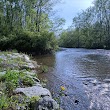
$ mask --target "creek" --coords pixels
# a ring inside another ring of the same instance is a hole
[[[38,75],[41,80],[45,80],[46,79],[48,80],[47,84],[47,88],[50,90],[53,95],[54,98],[58,97],[60,92],[60,86],[64,86],[66,88],[65,92],[64,90],[65,96],[60,96],[61,107],[65,110],[110,110],[110,50],[96,49],[79,49],[73,48],[71,49],[67,48],[63,48],[62,50],[57,52],[53,55],[37,56],[35,58],[38,63],[39,64],[43,65],[47,65],[49,68],[49,69],[48,73],[42,73],[38,74]]]

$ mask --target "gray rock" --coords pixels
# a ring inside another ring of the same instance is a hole
[[[35,69],[36,67],[32,64],[34,63],[29,62],[31,63],[28,63],[28,67],[31,69]]]
[[[6,60],[7,58],[3,53],[1,56],[0,54],[0,59]]]
[[[37,73],[33,72],[25,71],[26,72],[22,72],[24,73],[31,76],[31,75],[35,75]]]
[[[35,68],[39,68],[41,66],[39,65],[38,65],[36,61],[31,61],[35,67]]]
[[[28,55],[24,55],[24,58],[26,62],[30,62],[30,57],[29,59]]]
[[[28,63],[25,65],[20,66],[21,69],[35,69],[35,67],[32,63]]]
[[[41,96],[39,97],[44,96],[50,96],[51,98],[51,94],[48,89],[44,88],[39,85],[34,86],[25,88],[16,88],[14,92],[15,93],[22,93],[27,96],[31,98],[32,97],[37,96]]]
[[[39,108],[38,109],[39,110],[58,110],[59,108],[59,106],[56,101],[51,98],[52,97],[46,96],[42,98],[41,98],[38,103],[37,105],[39,106],[35,108]],[[36,109],[36,110],[37,110],[37,109]]]
[[[30,98],[37,96],[41,97],[41,99],[40,100],[36,102],[31,105],[33,110],[59,110],[59,106],[55,100],[53,99],[52,98],[51,94],[48,89],[44,88],[40,85],[38,85],[34,86],[25,88],[18,88],[13,92],[16,94],[20,94],[18,93],[23,94],[26,96]]]
[[[17,53],[12,53],[12,57],[13,56],[17,58],[20,57],[18,58],[23,58],[23,54]]]
[[[2,71],[4,72],[0,72],[0,76],[4,76],[6,73],[6,71]]]
[[[12,59],[15,59],[19,57],[12,54],[7,54],[8,57]]]
[[[14,63],[13,64],[9,64],[5,62],[1,63],[0,66],[2,66],[4,68],[9,68],[14,69],[15,68],[19,68],[18,64]]]

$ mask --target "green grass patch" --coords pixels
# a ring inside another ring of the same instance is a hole
[[[31,86],[35,83],[32,77],[29,76],[25,73],[18,71],[16,71],[8,70],[5,75],[0,76],[0,81],[4,82],[6,87],[6,90],[5,91],[10,95],[12,95],[14,89],[18,87],[25,86]]]

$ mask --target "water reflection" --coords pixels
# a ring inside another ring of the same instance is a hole
[[[56,54],[51,56],[52,55],[42,56],[36,57],[37,60],[39,64],[41,63],[50,67],[52,67],[51,68],[47,74],[40,74],[39,77],[42,78],[47,78],[48,80],[47,87],[51,90],[49,91],[54,92],[53,96],[56,97],[58,96],[60,86],[62,85],[66,87],[67,88],[66,92],[67,96],[61,98],[62,105],[61,105],[64,110],[109,110],[110,108],[110,51],[104,50],[99,50],[77,49],[65,49],[62,51],[56,52]],[[79,101],[78,105],[75,104],[75,100],[77,100]]]
[[[50,67],[54,67],[55,61],[55,55],[41,55],[37,56],[34,58],[37,62],[39,65],[46,65]]]

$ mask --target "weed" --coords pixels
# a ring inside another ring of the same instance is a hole
[[[34,84],[34,80],[30,77],[29,76],[25,76],[21,78],[22,80],[23,85],[28,86],[32,86]]]
[[[42,73],[47,73],[48,71],[48,66],[44,65],[40,67],[42,68],[41,69]]]
[[[0,63],[4,62],[3,61],[2,57],[1,59],[0,57]]]
[[[0,95],[0,109],[3,110],[8,108],[9,106],[9,100],[6,95]]]
[[[33,103],[40,100],[42,98],[38,96],[34,96],[30,98],[30,102]]]

